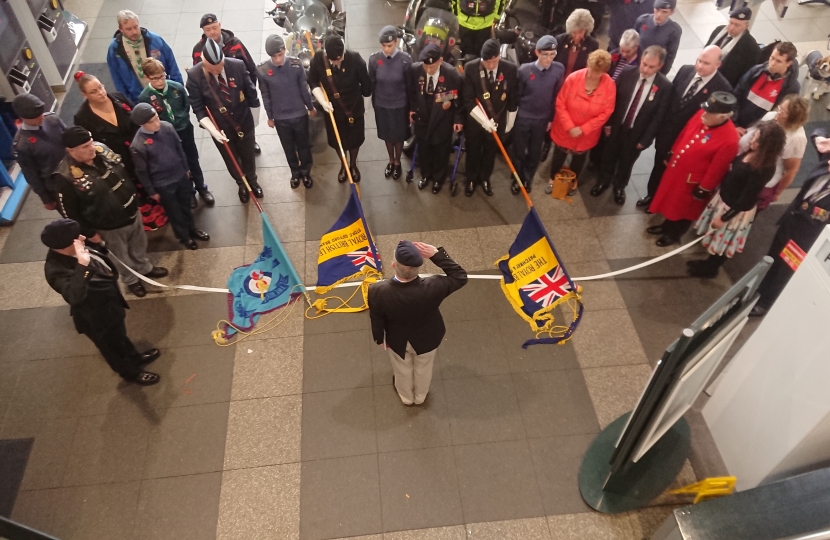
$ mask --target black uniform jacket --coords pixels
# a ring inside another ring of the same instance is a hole
[[[432,351],[440,345],[445,333],[445,326],[438,307],[444,299],[467,283],[467,275],[464,269],[449,257],[444,248],[439,248],[437,252],[430,260],[445,272],[446,276],[419,277],[409,282],[403,283],[392,279],[369,285],[368,298],[373,337],[376,343],[382,344],[385,338],[386,345],[402,358],[408,341],[419,355]]]
[[[465,115],[462,103],[463,89],[463,79],[457,70],[448,64],[442,64],[439,69],[437,83],[434,94],[428,98],[426,91],[428,78],[421,61],[410,66],[411,74],[408,87],[411,112],[415,112],[414,119],[415,134],[421,140],[427,140],[432,144],[438,144],[451,141],[453,132],[453,124],[463,124]]]
[[[797,245],[807,252],[827,225],[830,224],[830,194],[814,202],[805,197],[806,194],[820,178],[829,173],[830,159],[830,152],[818,154],[819,162],[806,179],[799,192],[778,222],[781,227],[786,229],[789,235]],[[825,131],[817,128],[812,135],[813,144],[817,136],[826,136]]]
[[[751,68],[759,63],[760,52],[760,48],[754,37],[746,30],[722,61],[719,71],[734,88],[745,73]],[[713,44],[717,37],[725,27],[725,25],[719,25],[711,34],[706,46]]]
[[[94,140],[104,144],[121,157],[124,166],[129,174],[134,177],[134,168],[130,149],[130,145],[140,127],[133,123],[130,116],[134,104],[122,94],[117,92],[108,92],[108,96],[114,107],[118,125],[113,125],[93,112],[88,102],[84,102],[74,116],[74,124],[85,128],[91,133]]]
[[[222,50],[225,57],[234,58],[243,61],[254,85],[258,82],[256,73],[257,65],[253,60],[249,52],[242,42],[230,30],[222,29],[221,31],[223,44]],[[207,38],[203,33],[201,39],[197,42],[192,51],[192,58],[194,66],[202,61],[202,54]]]
[[[348,116],[355,118],[363,115],[365,111],[363,98],[371,96],[372,88],[366,63],[358,52],[346,50],[339,69],[332,68],[332,78],[335,90],[332,87],[332,83],[327,74],[326,64],[324,58],[325,54],[323,50],[319,50],[312,59],[308,73],[308,83],[311,89],[322,86],[327,96],[328,100],[332,103],[338,123],[347,121]]]
[[[518,107],[519,95],[518,68],[514,63],[504,60],[499,61],[496,74],[496,83],[492,84],[486,76],[486,71],[481,64],[481,59],[477,59],[465,64],[463,99],[466,117],[477,105],[476,101],[481,102],[488,117],[492,118],[498,125],[498,131],[503,134],[506,124],[506,113],[516,111]],[[487,99],[485,99],[485,87],[486,89]],[[480,125],[473,121],[476,126]]]
[[[647,96],[636,116],[630,132],[625,135],[631,138],[631,147],[639,143],[644,149],[651,145],[664,118],[671,99],[672,89],[672,83],[662,74],[658,72],[655,77],[651,86],[643,89]],[[621,129],[628,111],[629,105],[640,84],[639,66],[631,66],[623,69],[616,82],[617,92],[614,112],[606,125],[611,126],[612,136]]]
[[[70,306],[70,310],[77,332],[89,335],[100,334],[124,320],[128,306],[120,291],[118,284],[118,272],[115,264],[105,254],[90,249],[90,251],[107,262],[109,273],[92,263],[87,266],[80,265],[75,257],[64,255],[51,249],[47,255],[44,268],[46,280],[53,289],[60,294]]]
[[[554,61],[564,65],[567,71],[568,58],[573,47],[579,47],[579,51],[572,72],[574,72],[587,67],[588,55],[599,48],[598,41],[589,35],[585,36],[579,45],[574,45],[570,34],[563,33],[556,36],[557,45],[557,55]]]
[[[207,73],[202,67],[203,63],[199,63],[189,70],[186,86],[193,112],[199,121],[208,116],[206,109],[209,108],[218,128],[223,131],[228,138],[234,137],[238,131],[249,132],[254,130],[253,117],[249,109],[260,107],[257,92],[244,63],[240,60],[226,57],[224,61],[224,68],[230,95],[230,103],[226,103],[222,98],[219,86],[215,78]]]

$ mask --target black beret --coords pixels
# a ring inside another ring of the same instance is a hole
[[[145,124],[151,120],[156,116],[156,110],[149,104],[144,102],[136,104],[130,114],[130,118],[134,124],[141,126],[141,125]]]
[[[207,39],[203,48],[202,58],[210,64],[217,65],[224,60],[224,53],[218,43],[212,39]]]
[[[71,246],[73,242],[80,234],[80,224],[74,220],[65,218],[56,220],[46,225],[41,234],[41,241],[48,247],[52,249],[62,249]]]
[[[71,126],[66,129],[62,135],[61,141],[66,148],[75,148],[84,144],[92,139],[91,133],[86,129],[80,126]]]
[[[674,10],[676,7],[676,0],[655,0],[653,7],[655,9],[669,9]]]
[[[431,65],[435,63],[442,57],[442,53],[441,49],[437,44],[431,43],[422,49],[419,56],[419,60],[423,62],[424,64]]]
[[[341,37],[337,35],[332,35],[327,38],[326,39],[324,44],[325,52],[328,58],[336,60],[342,57],[345,51],[345,46]]]
[[[480,55],[483,60],[489,60],[500,55],[500,44],[498,40],[490,38],[486,41],[482,47]]]
[[[201,17],[200,24],[200,28],[203,28],[204,26],[218,22],[218,19],[216,15],[212,13],[206,13]]]
[[[15,112],[21,119],[36,119],[44,113],[45,103],[35,95],[29,93],[17,95],[13,100],[12,105]]]
[[[265,51],[269,56],[273,56],[286,49],[285,43],[283,38],[279,35],[273,34],[268,37],[265,42]]]
[[[708,99],[700,105],[702,109],[707,112],[717,114],[725,114],[733,111],[737,102],[735,96],[728,92],[721,91],[717,91],[712,93]]]
[[[411,267],[419,267],[423,265],[424,261],[423,257],[414,244],[407,240],[401,240],[397,246],[395,252],[395,260],[400,264]]]
[[[398,31],[394,26],[388,25],[382,28],[379,34],[379,41],[381,44],[394,42],[393,41],[398,38]]]
[[[743,21],[747,21],[751,19],[752,15],[752,11],[749,7],[743,6],[732,11],[729,15],[730,19],[735,19]]]

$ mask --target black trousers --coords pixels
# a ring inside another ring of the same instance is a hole
[[[436,182],[441,186],[446,179],[449,160],[452,150],[452,137],[436,144],[427,139],[417,137],[418,150],[418,154],[417,158],[422,176],[430,182]]]
[[[777,299],[795,272],[780,256],[781,252],[787,244],[791,240],[806,252],[811,248],[818,234],[811,234],[807,237],[799,233],[798,229],[804,229],[795,223],[788,223],[788,221],[798,219],[807,219],[791,216],[785,216],[774,237],[768,254],[773,260],[772,265],[759,286],[758,291],[760,295],[758,305],[768,309]],[[819,225],[816,232],[820,233],[821,228]]]
[[[466,141],[465,145],[466,151],[466,172],[467,180],[474,183],[481,183],[489,180],[494,168],[495,157],[499,150],[492,134],[486,131],[473,119],[469,118],[465,125]]]
[[[663,231],[663,235],[672,237],[678,239],[684,235],[690,228],[692,221],[690,220],[678,220],[674,221],[666,219],[662,224]]]
[[[190,231],[195,228],[190,202],[192,193],[189,180],[186,176],[177,183],[162,187],[156,188],[156,192],[160,195],[160,201],[167,215],[172,228],[178,240],[183,243],[190,239]]]
[[[226,136],[229,138],[228,145],[247,179],[252,185],[257,184],[256,167],[254,148],[255,143],[254,130],[252,129],[248,132],[243,132],[243,137],[240,137],[231,131],[226,131]],[[227,153],[223,144],[211,138],[222,156],[228,170],[231,175],[240,187],[244,187],[244,184],[235,167],[231,158]]]
[[[113,371],[117,373],[126,380],[134,380],[142,370],[138,363],[140,359],[140,354],[127,335],[126,326],[123,318],[119,323],[99,332],[93,332],[85,333],[93,342]]]
[[[669,137],[661,139],[658,139],[655,144],[655,156],[654,165],[647,184],[647,195],[653,198],[656,193],[663,175],[667,167],[664,162],[668,159],[668,155],[674,142],[674,138]],[[671,138],[670,142],[666,139]]]
[[[511,148],[511,158],[519,176],[525,186],[530,185],[536,172],[540,160],[542,147],[547,131],[547,119],[541,119],[517,117],[512,133],[513,137]]]
[[[550,172],[550,178],[553,179],[557,173],[561,170],[569,154],[566,149],[556,146],[554,146]],[[569,167],[578,177],[581,173],[588,156],[588,152],[584,152],[580,154],[571,154],[572,158]]]
[[[291,171],[292,178],[301,178],[309,175],[313,163],[309,130],[309,119],[307,114],[299,117],[285,120],[275,120],[274,124]]]
[[[463,55],[471,55],[479,57],[483,46],[486,41],[492,37],[492,29],[488,27],[478,30],[471,30],[463,26],[459,26],[459,37],[461,42],[460,47]],[[465,16],[462,14],[459,19]]]
[[[636,148],[638,142],[630,136],[632,130],[621,128],[617,128],[616,132],[606,139],[600,164],[600,183],[604,185],[613,184],[614,189],[624,189],[628,185],[633,167],[642,152]]]
[[[204,181],[204,176],[200,166],[198,150],[194,135],[194,128],[189,122],[186,128],[177,132],[181,140],[183,149],[186,157],[191,175],[190,179],[194,187],[198,191],[202,191],[208,189]]]

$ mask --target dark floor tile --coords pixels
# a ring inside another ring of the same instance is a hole
[[[15,222],[0,254],[0,264],[40,261],[44,261],[48,250],[39,239],[44,227],[59,216],[57,216],[44,219],[34,219]]]
[[[361,456],[357,456],[307,462],[302,463],[300,498],[300,540],[319,540],[369,534],[382,533],[381,505],[379,491],[378,459],[376,454]]]
[[[198,294],[192,295],[172,296],[132,302],[126,321],[129,335],[139,348],[152,346],[160,348],[205,345],[215,346],[211,334],[216,328],[218,321],[228,318],[228,303],[226,294]]]
[[[229,403],[218,403],[175,408],[159,411],[160,421],[151,431],[147,452],[147,457],[144,472],[144,479],[222,471],[229,410]]]
[[[83,398],[83,391],[89,365],[88,358],[70,358],[33,361],[25,363],[21,369],[20,376],[6,416],[6,422],[34,421],[40,419],[73,417],[79,411]]]
[[[389,356],[389,352],[381,346],[376,344],[372,339],[371,331],[366,334],[371,343],[370,352],[372,365],[373,385],[378,386],[391,384],[393,373]],[[433,379],[440,379],[440,362],[433,362]]]
[[[573,345],[568,342],[561,345],[533,345],[523,350],[522,345],[529,339],[534,339],[535,335],[531,330],[530,325],[516,314],[512,317],[499,319],[498,324],[506,358],[511,372],[515,373],[539,371],[547,371],[580,368]],[[561,313],[557,310],[555,315],[556,319],[561,321]]]
[[[454,445],[521,439],[525,437],[520,411],[510,374],[484,377],[444,380],[444,389],[447,400],[447,408],[452,440]]]
[[[31,491],[22,491],[18,493],[10,519],[20,524],[48,534],[55,535],[55,531],[53,527],[55,514],[58,508],[58,503],[62,494],[62,490],[52,489],[43,489]]]
[[[25,474],[20,490],[34,490],[60,487],[62,481],[69,456],[67,449],[72,440],[78,420],[74,418],[62,418],[36,421],[28,421],[5,424],[0,431],[0,439],[18,439],[31,438],[34,442],[25,467]]]
[[[619,205],[614,201],[613,187],[610,187],[600,195],[596,197],[590,195],[590,191],[596,184],[596,180],[588,180],[590,181],[580,182],[579,189],[583,202],[588,212],[591,217],[611,216],[631,214],[642,212],[635,204],[638,198],[638,194],[636,189],[633,185],[629,184],[626,189],[626,200],[624,205]]]
[[[55,210],[47,210],[44,206],[39,196],[32,191],[29,191],[25,201],[16,219],[16,222],[28,220],[54,220],[60,218],[60,214]]]
[[[599,432],[599,425],[593,407],[592,401],[580,369],[573,369],[534,373],[513,373],[513,379],[525,430],[529,438],[594,433]]]
[[[134,532],[132,538],[136,540],[150,539],[163,540],[198,540],[216,537],[217,525],[222,473],[212,473],[142,481]]]
[[[751,234],[747,241],[743,252],[728,260],[723,268],[732,281],[736,282],[742,277],[767,255],[772,240],[777,230],[777,222],[786,211],[787,205],[775,204],[756,214],[752,224]]]
[[[464,523],[452,448],[445,447],[379,454],[380,489],[384,531],[406,530],[457,525]]]
[[[370,347],[378,347],[368,337],[365,330],[347,332],[309,335],[304,338],[303,353],[303,393],[364,387],[372,385],[372,372]]]
[[[369,318],[368,311],[357,313],[336,313],[327,315],[317,319],[304,319],[304,333],[306,336],[314,334],[324,334],[344,332],[369,329]],[[335,289],[321,296],[327,297],[334,295],[341,296],[344,289]],[[345,289],[350,293],[352,289]]]
[[[584,454],[596,435],[592,434],[558,437],[553,437],[528,440],[538,480],[539,487],[546,515],[570,514],[591,511],[579,492],[578,475]]]
[[[690,325],[705,309],[696,304],[688,304],[664,305],[659,304],[647,306],[634,305],[627,308],[640,341],[648,359],[652,366],[661,358],[666,348],[679,338],[682,330]]]
[[[480,321],[450,321],[446,323],[447,331],[444,341],[437,355],[437,362],[440,362],[443,379],[471,377],[509,373],[510,369],[506,358],[506,354],[501,337],[497,319]]]
[[[303,461],[367,454],[377,452],[373,396],[373,389],[369,387],[355,389],[303,394],[301,455]]]
[[[94,345],[86,336],[77,333],[69,313],[69,306],[14,310],[0,310],[0,325],[4,328],[3,349],[0,355],[0,362],[15,362],[36,359],[71,357],[99,354]]]
[[[0,438],[0,516],[10,516],[27,469],[27,465],[35,439],[29,437],[25,438],[12,438],[6,439]]]
[[[453,448],[465,521],[469,523],[495,521],[545,516],[530,452],[525,440],[460,446]]]
[[[81,538],[99,539],[108,538],[130,538],[134,525],[140,487],[140,482],[136,482],[105,484],[68,488],[58,490],[59,496],[52,526],[53,534],[60,539]]]
[[[393,385],[379,386],[374,389],[374,398],[378,451],[384,452],[446,446],[451,444],[449,425],[447,414],[446,399],[442,381],[433,379],[426,401],[421,406],[407,406],[403,405]]]
[[[196,227],[209,233],[211,238],[209,242],[200,242],[199,246],[203,248],[216,248],[246,245],[247,225],[247,207],[241,204],[230,206],[219,206],[209,207],[202,205],[194,211],[194,219]],[[156,231],[148,233],[148,252],[172,251],[185,249],[183,245],[177,240],[172,230],[172,226],[167,225]]]
[[[8,409],[11,403],[23,364],[21,363],[10,363],[3,366],[0,370],[0,426],[4,422]]]
[[[222,206],[243,206],[238,197],[238,186],[223,166],[223,169],[204,171],[205,182],[215,199],[215,207]],[[199,198],[199,205],[193,214],[210,212],[213,209],[204,204],[201,198]],[[216,152],[211,149],[210,151]]]
[[[514,313],[509,306],[505,306],[507,302],[496,280],[486,280],[470,279],[465,286],[448,297],[441,305],[441,312],[445,321],[455,321],[493,319]]]

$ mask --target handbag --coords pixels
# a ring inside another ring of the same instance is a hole
[[[762,210],[767,208],[773,201],[773,199],[775,192],[775,186],[773,187],[764,187],[758,195],[758,199],[756,205],[758,210]]]
[[[568,168],[564,168],[555,175],[553,180],[553,184],[551,193],[551,197],[560,200],[566,200],[570,194],[577,189],[577,181],[576,174]]]

